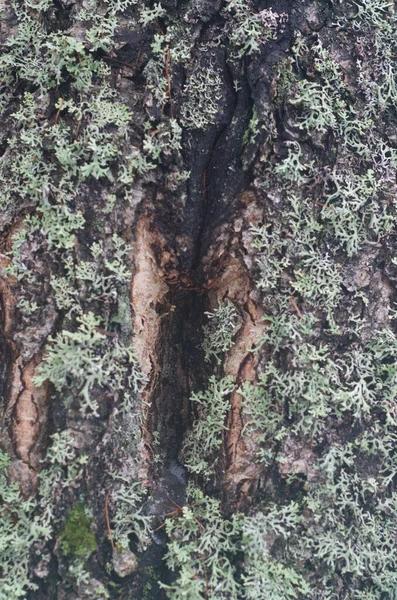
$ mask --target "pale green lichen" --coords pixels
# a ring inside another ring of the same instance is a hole
[[[18,484],[10,482],[9,471],[10,462],[8,455],[0,450],[0,571],[0,597],[5,599],[12,600],[25,597],[28,589],[32,590],[37,589],[37,585],[32,582],[29,575],[30,549],[34,543],[51,539],[52,530],[49,524],[35,513],[36,504],[34,498],[24,499],[21,495]]]
[[[219,73],[219,69],[214,64],[210,54],[208,53],[206,69],[199,62],[190,74],[184,88],[184,99],[181,111],[181,122],[184,127],[194,129],[203,129],[212,124],[215,123],[216,117],[221,110],[222,90],[222,80]]]
[[[226,10],[231,13],[232,17],[230,25],[230,42],[238,48],[238,54],[240,57],[258,52],[263,44],[271,40],[276,39],[278,33],[282,32],[287,21],[287,15],[284,13],[277,13],[271,7],[256,11],[251,0],[228,0]]]
[[[216,461],[218,460],[218,451],[222,442],[222,434],[225,429],[225,418],[230,406],[228,398],[233,388],[233,380],[229,376],[217,382],[216,377],[211,377],[206,391],[194,393],[190,400],[197,405],[199,417],[193,424],[192,429],[185,438],[182,453],[184,462],[191,472],[209,477],[213,474]]]
[[[117,344],[109,344],[107,336],[100,327],[101,323],[91,312],[76,319],[80,324],[76,332],[64,331],[52,340],[53,344],[49,349],[38,373],[35,377],[35,385],[41,385],[48,380],[52,382],[56,390],[61,391],[71,385],[81,400],[81,409],[84,414],[89,413],[98,416],[99,405],[92,392],[95,386],[101,387],[105,386],[115,391],[121,390],[126,380],[130,389],[137,391],[143,379],[132,347],[127,347]]]
[[[233,345],[233,340],[238,329],[239,325],[239,315],[233,303],[229,300],[225,300],[212,312],[207,311],[206,314],[208,322],[203,328],[204,340],[202,346],[205,356],[205,360],[210,361],[213,357],[219,365],[220,364],[224,353],[230,350]]]
[[[165,558],[168,566],[173,572],[177,572],[176,581],[170,585],[161,584],[163,588],[167,590],[167,597],[173,600],[182,600],[186,598],[200,598],[211,597],[228,598],[237,600],[239,586],[236,580],[236,568],[233,564],[233,558],[239,551],[240,545],[238,539],[238,535],[240,531],[240,515],[235,515],[230,521],[223,518],[219,500],[207,497],[197,488],[190,487],[188,491],[189,504],[183,507],[182,514],[177,518],[167,520],[166,530],[169,538],[168,549]]]

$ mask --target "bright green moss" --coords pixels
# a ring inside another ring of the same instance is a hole
[[[95,534],[90,530],[91,520],[85,513],[84,506],[81,504],[72,508],[67,517],[61,536],[61,545],[63,550],[66,555],[78,558],[87,558],[97,549]]]

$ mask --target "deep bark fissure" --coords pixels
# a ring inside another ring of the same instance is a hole
[[[221,63],[225,102],[215,122],[204,130],[189,130],[185,132],[182,152],[190,175],[187,187],[187,196],[181,228],[186,238],[190,240],[190,252],[184,255],[179,252],[177,237],[181,232],[169,214],[167,244],[175,250],[178,264],[179,280],[173,280],[165,305],[158,310],[162,322],[159,337],[159,348],[161,352],[159,379],[153,391],[152,429],[158,431],[161,453],[165,463],[177,460],[185,433],[192,423],[192,409],[189,404],[190,394],[205,383],[210,371],[201,348],[202,340],[202,328],[206,319],[204,312],[208,309],[208,280],[211,275],[212,287],[216,269],[221,276],[221,265],[203,264],[203,258],[213,243],[214,232],[227,217],[233,206],[233,201],[246,183],[248,171],[240,168],[235,175],[233,168],[237,161],[241,162],[244,135],[251,117],[253,104],[244,67],[240,63],[232,64],[224,49],[217,60]],[[162,250],[154,248],[158,264],[162,262]],[[233,89],[237,81],[237,90]]]
[[[163,321],[160,334],[162,355],[160,359],[162,368],[155,395],[155,413],[153,423],[159,435],[160,451],[166,460],[177,460],[185,432],[191,423],[191,411],[188,401],[191,392],[202,381],[202,371],[196,367],[202,363],[201,332],[203,323],[205,298],[197,292],[183,290],[170,292],[168,312],[161,314]]]

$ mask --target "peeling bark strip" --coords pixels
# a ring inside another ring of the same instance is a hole
[[[144,375],[148,378],[148,383],[142,392],[142,399],[144,408],[143,421],[143,428],[145,447],[149,453],[144,460],[144,470],[148,480],[152,471],[153,453],[150,426],[150,411],[153,399],[153,395],[157,385],[161,370],[159,350],[161,327],[161,316],[158,309],[167,303],[166,297],[169,292],[169,288],[165,282],[157,265],[152,246],[153,238],[149,229],[149,222],[147,217],[141,217],[136,230],[135,249],[135,264],[136,270],[132,281],[131,296],[131,301],[134,311],[135,346]]]
[[[29,469],[36,473],[40,468],[40,462],[43,457],[43,442],[46,436],[48,401],[48,386],[37,387],[33,382],[33,378],[41,361],[41,355],[34,357],[29,363],[22,367],[18,359],[14,365],[9,402],[9,408],[12,412],[11,417],[11,424],[12,438],[16,454]],[[33,479],[32,485],[36,483]]]
[[[250,226],[263,222],[263,213],[253,192],[244,192],[238,199],[233,228],[226,222],[216,233],[214,242],[203,258],[203,272],[209,273],[208,294],[211,311],[227,298],[239,309],[242,322],[232,347],[225,358],[224,367],[225,376],[230,374],[238,387],[245,381],[255,381],[258,355],[252,354],[266,328],[264,313],[260,306],[260,299],[249,276],[250,262],[250,248],[253,240],[249,231]],[[231,410],[227,422],[227,429],[224,442],[225,468],[224,494],[226,506],[244,506],[248,493],[256,483],[260,473],[258,465],[252,464],[251,458],[255,445],[254,440],[248,441],[242,437],[244,422],[241,407],[241,395],[235,390],[231,398]],[[247,453],[247,442],[251,447],[251,452]]]
[[[12,467],[12,474],[21,487],[22,493],[26,496],[37,490],[38,482],[37,478],[46,449],[49,389],[47,385],[38,387],[32,382],[42,358],[42,351],[31,354],[41,346],[37,342],[41,332],[38,326],[33,334],[33,345],[29,331],[22,338],[17,331],[15,284],[10,277],[5,277],[4,270],[9,264],[9,260],[3,260],[0,266],[4,274],[0,280],[2,351],[3,358],[2,363],[3,370],[2,387],[2,416],[1,421],[2,443],[17,460]],[[47,313],[47,320],[43,325],[42,340],[46,337],[52,324]]]

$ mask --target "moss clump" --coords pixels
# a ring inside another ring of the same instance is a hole
[[[61,536],[62,540],[61,544],[64,552],[67,555],[80,558],[87,558],[96,550],[97,546],[94,533],[90,529],[91,520],[84,511],[84,506],[80,504],[72,508],[66,520]]]

